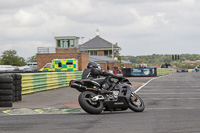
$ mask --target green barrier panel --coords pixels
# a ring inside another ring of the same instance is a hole
[[[46,74],[44,73],[34,73],[33,76],[33,84],[34,86],[33,91],[35,92],[47,90],[46,85],[47,87],[46,78]]]
[[[70,72],[66,75],[67,85],[68,86],[69,86],[69,82],[72,80],[76,79],[75,74],[75,72]]]
[[[82,73],[82,71],[74,71],[72,72],[56,72],[38,73],[30,73],[22,74],[22,94],[26,94],[43,91],[47,90],[54,89],[62,87],[66,87],[69,86],[69,82],[72,80],[77,80],[81,79]]]
[[[66,73],[62,72],[58,73],[57,72],[58,78],[58,86],[61,87],[67,86],[66,75]]]
[[[176,70],[171,68],[157,68],[157,76],[159,76],[168,75],[176,72]]]
[[[78,80],[82,78],[82,72],[76,72],[75,74],[75,78]]]
[[[32,75],[34,74],[22,74],[22,80],[21,78],[22,82],[22,85],[21,83],[22,89],[22,94],[27,94],[35,92],[33,90],[34,87],[32,86],[34,86],[33,83],[33,79]]]

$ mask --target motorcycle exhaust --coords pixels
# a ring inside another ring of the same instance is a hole
[[[85,91],[87,88],[87,87],[81,85],[76,83],[70,83],[70,87],[74,88],[81,92]]]

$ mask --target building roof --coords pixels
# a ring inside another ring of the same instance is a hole
[[[121,60],[121,63],[124,64],[132,64],[132,62]]]
[[[79,37],[73,36],[56,36],[55,38],[54,36],[55,40],[68,39],[79,39]]]
[[[119,62],[119,60],[116,60],[110,57],[104,56],[89,56],[89,61],[92,62]]]
[[[92,39],[88,41],[81,45],[79,46],[85,49],[101,49],[108,48],[112,48],[112,44],[114,49],[115,48],[122,49],[116,45],[115,45],[104,39],[98,36],[97,36]]]

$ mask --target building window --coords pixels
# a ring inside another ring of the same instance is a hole
[[[61,40],[61,47],[64,48],[65,46],[65,40]]]
[[[70,47],[74,47],[74,40],[70,40]]]
[[[65,48],[69,48],[70,47],[69,42],[69,40],[65,40],[66,42]]]
[[[57,40],[57,47],[60,48],[61,46],[60,40]]]
[[[117,49],[116,54],[116,56],[119,56],[119,51]]]
[[[112,56],[112,50],[105,50],[104,52],[104,56]]]
[[[58,64],[58,67],[62,67],[62,65],[60,61]]]
[[[75,41],[72,39],[68,39],[66,40],[57,40],[57,48],[74,48],[75,46]]]
[[[89,51],[89,54],[92,55],[97,55],[97,51]]]
[[[47,64],[44,68],[51,68],[51,64]]]
[[[73,62],[67,62],[66,65],[73,65]]]

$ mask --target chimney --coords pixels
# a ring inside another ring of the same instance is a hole
[[[96,36],[100,36],[100,31],[99,33],[98,27],[96,31]]]

